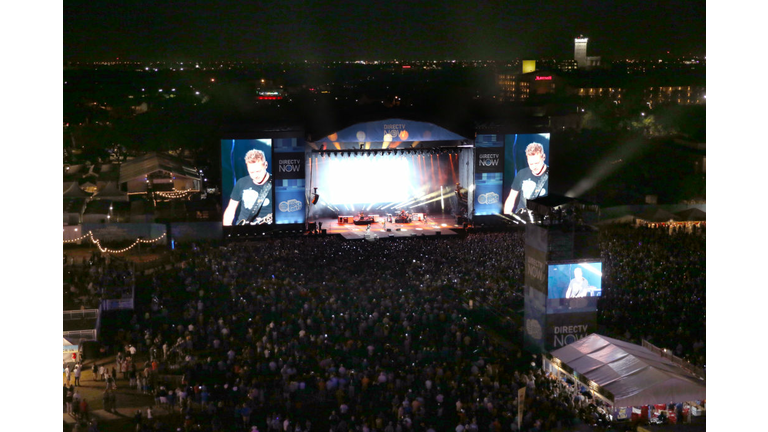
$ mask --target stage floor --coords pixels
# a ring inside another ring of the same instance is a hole
[[[451,235],[458,235],[453,229],[463,229],[462,225],[456,225],[454,216],[431,215],[427,215],[427,222],[416,221],[402,224],[389,222],[385,224],[381,222],[375,222],[370,225],[370,234],[378,236],[378,239],[420,236]],[[322,229],[326,230],[327,234],[341,234],[345,239],[352,240],[361,240],[365,239],[366,229],[366,225],[356,225],[352,223],[346,223],[340,224],[337,219],[321,219],[315,220],[322,223]]]

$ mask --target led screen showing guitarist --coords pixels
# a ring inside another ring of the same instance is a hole
[[[245,162],[247,167],[248,175],[239,179],[233,187],[229,203],[223,215],[223,226],[231,226],[234,220],[236,225],[259,224],[271,224],[273,207],[272,202],[272,179],[267,169],[268,165],[264,152],[260,150],[254,149],[247,152],[245,156]]]
[[[503,211],[505,215],[527,209],[527,201],[548,195],[548,184],[549,172],[548,167],[545,161],[546,157],[542,144],[534,142],[528,145],[525,152],[527,160],[528,167],[520,170],[515,177],[512,183],[509,194],[505,202]]]

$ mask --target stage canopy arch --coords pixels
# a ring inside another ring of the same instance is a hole
[[[429,144],[437,144],[441,142],[446,146],[455,146],[468,143],[469,139],[432,123],[408,120],[397,118],[386,119],[356,124],[317,140],[309,144],[316,150],[326,149],[331,150],[359,149],[362,143],[364,149],[369,150],[401,148],[415,148],[420,145]]]
[[[310,192],[320,196],[308,217],[330,217],[369,214],[383,217],[400,212],[419,214],[464,215],[466,206],[458,202],[455,190],[458,184],[467,189],[471,175],[470,165],[473,157],[471,140],[463,136],[431,123],[397,118],[390,118],[353,125],[307,144],[307,182]]]

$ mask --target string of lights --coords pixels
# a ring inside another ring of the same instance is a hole
[[[182,198],[187,196],[190,192],[195,192],[191,189],[188,189],[179,191],[174,190],[173,192],[157,191],[155,193],[160,196],[166,198],[171,199]]]
[[[65,240],[64,239],[63,243],[71,243],[78,242],[90,236],[92,236],[92,234],[89,230],[89,232],[81,237],[75,239]]]
[[[88,233],[81,237],[76,239],[64,240],[63,243],[71,243],[80,241],[86,238],[90,237],[91,241],[97,246],[102,253],[110,253],[117,254],[126,252],[141,243],[149,244],[154,243],[162,239],[167,235],[164,233],[160,236],[154,239],[145,240],[138,238],[136,240],[133,244],[123,249],[117,250],[106,248],[101,246],[99,239],[94,238],[93,234],[90,230]]]

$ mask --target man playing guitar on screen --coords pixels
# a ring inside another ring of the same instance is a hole
[[[548,195],[548,182],[549,172],[548,167],[545,162],[546,156],[542,144],[538,143],[530,143],[525,150],[528,167],[521,169],[515,177],[512,183],[509,194],[504,204],[503,213],[509,215],[527,210],[527,201]]]
[[[230,201],[223,215],[223,226],[231,226],[237,212],[236,225],[257,224],[272,224],[272,207],[271,196],[272,186],[271,177],[267,170],[267,164],[264,152],[254,149],[245,154],[245,160],[249,175],[241,178],[237,181],[230,196]]]

